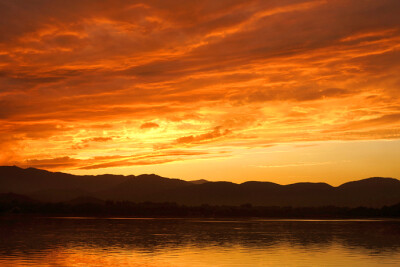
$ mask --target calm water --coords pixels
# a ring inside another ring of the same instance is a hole
[[[169,219],[127,219],[119,218],[107,219],[85,218],[32,218],[28,219],[8,218],[0,218],[0,266],[162,266],[376,266],[400,266],[400,221],[348,221],[232,220]]]

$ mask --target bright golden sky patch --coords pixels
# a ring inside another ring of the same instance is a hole
[[[95,174],[108,172],[125,174],[147,172],[187,179],[202,178],[213,180],[272,180],[283,183],[308,180],[326,181],[335,184],[343,181],[371,176],[400,176],[400,100],[400,2],[396,0],[366,1],[147,1],[5,1],[0,1],[0,164],[27,166],[77,173]]]

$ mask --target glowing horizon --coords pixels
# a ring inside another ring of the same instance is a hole
[[[373,1],[255,1],[100,1],[4,1],[0,3],[0,146],[0,165],[13,165],[79,174],[128,174],[155,173],[162,176],[187,179],[227,180],[231,181],[262,180],[285,184],[298,181],[323,182],[335,185],[348,181],[375,176],[400,178],[400,16],[400,2],[395,0]]]

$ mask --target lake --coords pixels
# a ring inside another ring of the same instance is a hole
[[[0,217],[0,266],[187,266],[400,266],[400,221],[380,220],[272,220],[250,219],[243,220],[211,219],[91,218],[54,218]]]

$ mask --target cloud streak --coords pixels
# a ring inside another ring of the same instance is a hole
[[[354,1],[285,0],[281,1],[145,1],[23,1],[0,2],[0,145],[5,148],[0,160],[4,164],[16,164],[58,169],[89,169],[180,162],[187,156],[191,158],[215,157],[222,146],[232,151],[243,148],[267,147],[277,143],[347,140],[400,139],[399,113],[400,63],[400,2],[395,0],[365,1],[361,4]],[[171,148],[184,151],[194,149],[207,153],[195,155],[163,155]],[[130,157],[144,152],[144,158]]]

